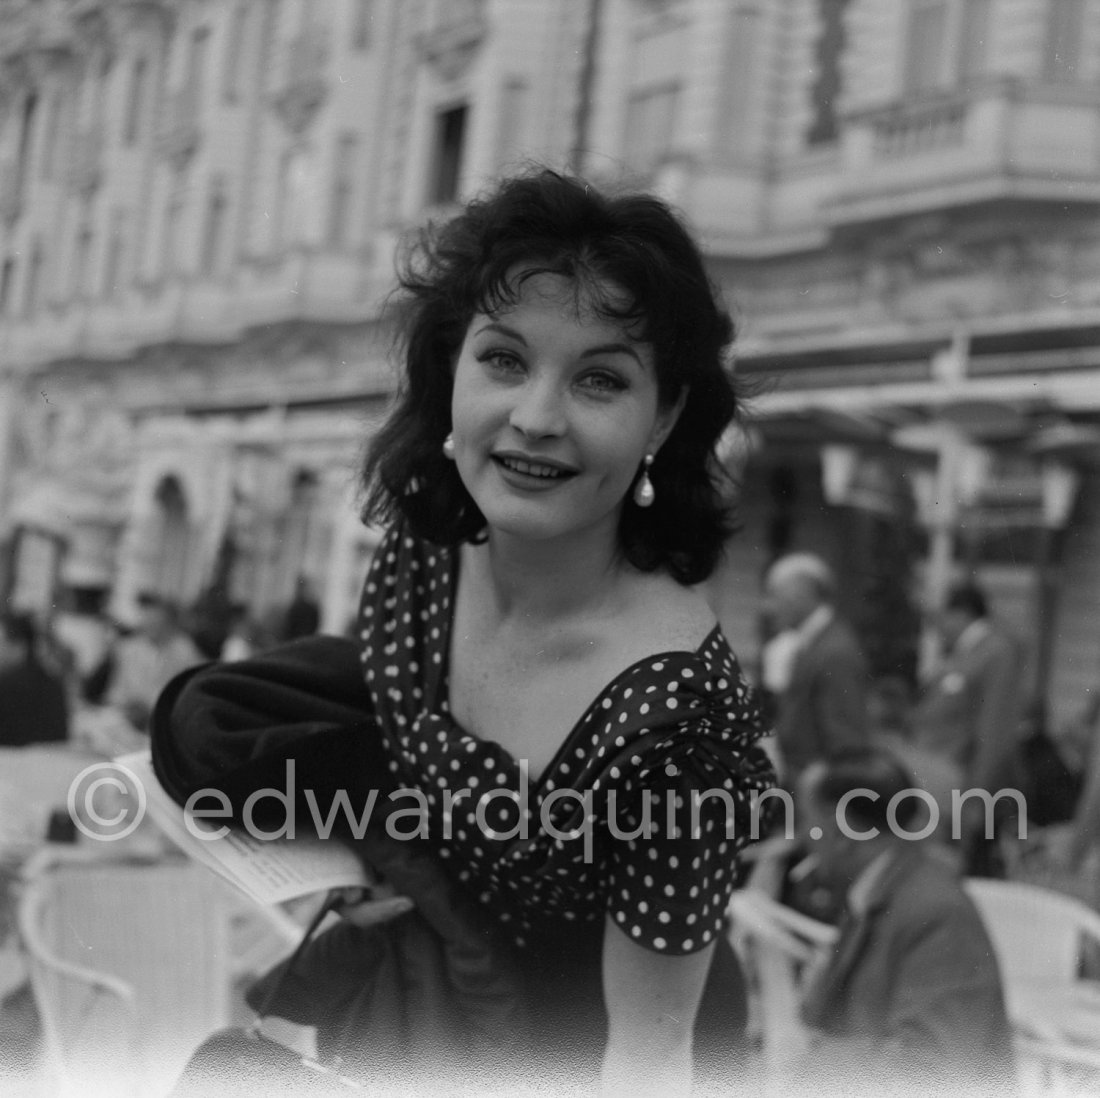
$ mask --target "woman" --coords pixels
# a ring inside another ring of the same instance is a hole
[[[368,575],[362,606],[360,659],[370,720],[357,742],[376,736],[389,782],[424,793],[430,823],[421,839],[447,877],[486,917],[489,935],[508,946],[523,976],[542,1065],[570,1062],[580,1073],[593,1066],[608,1093],[684,1093],[690,1087],[692,1039],[708,1019],[727,1049],[737,1041],[730,1024],[743,1002],[721,929],[739,850],[750,837],[752,797],[772,783],[756,705],[698,584],[711,572],[730,529],[728,505],[713,449],[738,408],[724,358],[733,330],[689,235],[664,204],[649,196],[603,197],[583,183],[547,171],[510,181],[415,246],[406,265],[405,379],[396,405],[365,459],[366,518],[392,524]],[[180,797],[215,775],[242,793],[260,755],[285,738],[265,731],[268,748],[243,747],[223,720],[213,749],[208,727],[178,689],[159,708],[156,737],[160,778]],[[396,910],[378,899],[352,916],[365,923]]]

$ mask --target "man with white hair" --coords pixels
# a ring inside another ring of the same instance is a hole
[[[866,697],[868,678],[866,663],[853,629],[837,613],[834,604],[837,581],[826,562],[811,553],[794,553],[778,559],[770,568],[765,583],[768,612],[777,631],[790,631],[793,653],[786,684],[778,693],[776,732],[786,785],[792,786],[809,763],[827,758],[840,749],[866,743]]]

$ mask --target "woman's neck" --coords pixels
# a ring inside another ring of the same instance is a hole
[[[594,538],[570,539],[567,545],[562,540],[532,541],[490,532],[487,542],[476,551],[494,614],[502,621],[529,620],[548,622],[574,617],[580,612],[589,613],[607,602],[617,589],[622,573],[622,562],[615,543]]]

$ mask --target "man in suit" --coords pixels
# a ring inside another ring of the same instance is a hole
[[[947,863],[913,838],[915,813],[923,802],[912,794],[913,778],[889,752],[875,746],[842,751],[830,761],[813,764],[804,772],[798,791],[799,822],[818,864],[816,872],[847,899],[838,937],[826,959],[807,976],[802,1013],[816,1036],[810,1051],[792,1069],[792,1076],[814,1082],[815,1092],[944,1094],[1013,1092],[1014,1078],[1011,1033],[993,949],[978,912]]]
[[[950,591],[937,623],[946,648],[945,658],[925,687],[915,713],[913,723],[915,743],[950,763],[955,768],[959,789],[995,792],[1020,787],[1017,766],[1018,733],[1022,712],[1020,655],[1016,644],[990,621],[984,593],[973,584],[960,584]],[[968,797],[961,820],[963,850],[967,871],[977,875],[997,874],[995,851],[983,801]]]
[[[29,615],[5,612],[0,615],[0,745],[7,747],[24,746],[35,743],[63,741],[68,738],[69,706],[66,687],[62,677],[42,662],[39,655],[39,637],[34,621]]]
[[[832,571],[819,557],[805,552],[784,556],[773,564],[766,577],[767,608],[776,630],[789,632],[790,666],[779,683],[776,731],[786,784],[793,786],[806,766],[844,747],[866,742],[867,667],[854,631],[837,613],[834,605],[836,584]]]

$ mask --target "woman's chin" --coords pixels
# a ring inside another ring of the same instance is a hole
[[[578,514],[575,508],[551,508],[542,503],[518,501],[507,506],[491,506],[482,510],[490,534],[529,542],[570,541],[589,538],[614,541],[618,527],[619,508],[595,514]]]

